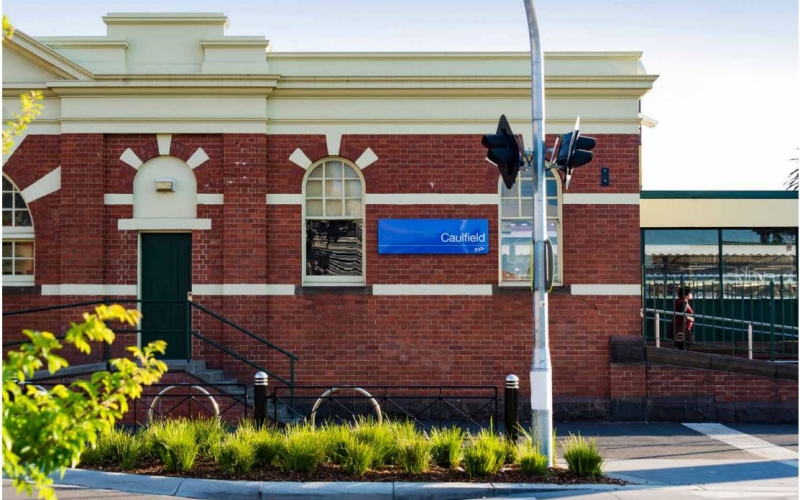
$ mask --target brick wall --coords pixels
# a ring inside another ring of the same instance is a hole
[[[198,218],[212,219],[211,230],[192,232],[193,284],[276,284],[297,286],[294,296],[196,296],[196,301],[300,357],[296,370],[298,384],[452,384],[501,386],[508,373],[520,375],[523,395],[529,393],[528,376],[532,348],[531,297],[529,290],[496,288],[492,296],[372,296],[370,284],[498,284],[497,205],[366,205],[366,289],[301,288],[303,231],[301,205],[266,205],[266,194],[300,194],[305,170],[288,159],[298,147],[314,162],[328,154],[324,135],[197,134],[172,136],[171,154],[186,160],[201,146],[210,159],[194,170],[199,194],[224,194],[224,205],[198,205]],[[155,135],[69,135],[29,136],[3,170],[22,189],[60,165],[62,169],[62,189],[30,204],[36,226],[37,285],[66,283],[132,285],[137,284],[138,256],[136,231],[118,231],[117,220],[133,216],[130,205],[104,205],[103,194],[131,194],[135,170],[118,158],[129,147],[144,161],[159,153]],[[569,287],[574,284],[635,284],[639,282],[639,214],[637,205],[564,205],[563,214],[564,285],[549,295],[550,332],[555,399],[638,397],[637,381],[644,375],[636,369],[609,364],[609,336],[640,334],[639,297],[572,296]],[[339,154],[354,162],[369,146],[380,159],[363,171],[366,193],[484,194],[497,192],[497,169],[485,162],[479,135],[343,135]],[[481,256],[377,255],[377,220],[387,218],[489,218],[491,251]],[[568,193],[639,193],[638,135],[599,134],[594,163],[576,171]],[[288,378],[288,362],[236,330],[195,311],[194,329]],[[765,389],[757,381],[728,389],[733,379],[714,379],[723,400],[767,400],[785,398],[791,389]],[[4,310],[89,300],[94,297],[41,297],[37,288],[4,290]],[[194,339],[193,355],[250,381],[253,369]],[[4,320],[4,332],[13,334],[32,317]],[[35,319],[43,324],[64,323],[72,311]],[[610,168],[611,186],[600,188],[600,166]],[[664,393],[683,394],[684,388],[664,386]]]

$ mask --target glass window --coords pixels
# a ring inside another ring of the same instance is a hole
[[[340,160],[326,160],[312,168],[306,179],[304,207],[305,221],[305,261],[304,284],[364,284],[363,263],[364,242],[363,237],[363,180],[358,170],[351,165]]]
[[[758,228],[756,229],[728,229],[722,230],[723,270],[723,280],[728,281],[744,281],[777,279],[781,276],[793,278],[796,282],[797,274],[797,228]]]
[[[531,169],[519,172],[517,181],[511,189],[507,189],[501,180],[499,184],[501,197],[500,208],[500,260],[500,281],[504,283],[530,283],[532,266],[533,198],[534,186]],[[552,243],[555,263],[554,283],[561,283],[561,265],[558,251],[560,240],[560,181],[548,170],[545,181],[546,199],[547,234]]]
[[[32,216],[20,192],[14,184],[4,176],[2,180],[2,212],[3,234],[2,266],[3,270],[3,284],[12,286],[23,285],[32,285],[34,281],[34,240]]]

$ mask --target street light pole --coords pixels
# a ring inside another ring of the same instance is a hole
[[[534,289],[533,306],[533,330],[534,344],[530,374],[533,435],[538,441],[539,451],[548,458],[548,466],[553,466],[554,454],[552,446],[552,371],[550,360],[548,329],[548,296],[545,277],[545,242],[547,238],[546,213],[546,188],[544,168],[544,121],[545,111],[544,100],[543,57],[533,0],[524,0],[529,30],[531,53],[531,83],[533,159],[534,177],[533,210]]]

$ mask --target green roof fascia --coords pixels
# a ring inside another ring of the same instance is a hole
[[[640,199],[798,199],[798,191],[640,191]]]

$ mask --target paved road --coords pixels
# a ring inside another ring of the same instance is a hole
[[[539,499],[577,498],[587,500],[744,499],[785,500],[798,498],[798,428],[792,425],[733,425],[704,424],[697,426],[667,423],[639,424],[592,424],[560,423],[555,426],[560,439],[571,433],[597,437],[597,441],[606,459],[605,471],[609,474],[630,480],[638,485],[609,491],[590,487],[537,487],[537,491],[515,496],[512,487],[502,493],[518,499]],[[162,500],[176,496],[143,495],[110,490],[88,489],[59,486],[58,493],[60,499],[113,500]],[[8,481],[3,481],[3,499],[19,500],[28,498],[15,492]]]

